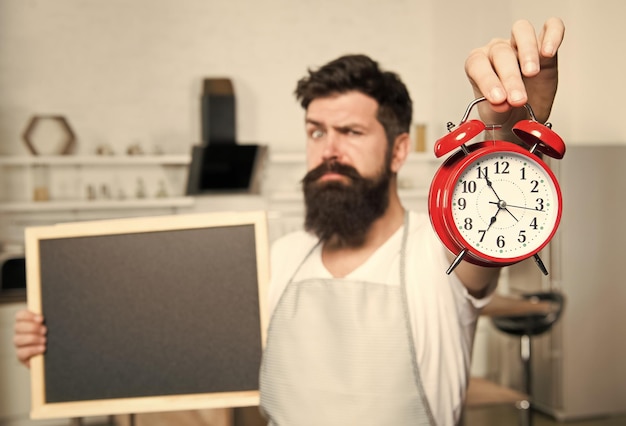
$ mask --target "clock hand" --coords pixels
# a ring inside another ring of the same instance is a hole
[[[491,204],[495,204],[498,206],[499,210],[504,210],[510,215],[511,215],[516,222],[520,222],[519,221],[514,214],[507,209],[508,205],[505,200],[501,200],[497,202],[488,202]]]
[[[496,197],[498,201],[502,201],[493,187],[491,180],[488,177],[487,173],[488,173],[486,169],[485,172],[485,178],[487,185],[492,191]]]
[[[487,232],[490,228],[496,221],[498,213],[500,212],[500,208],[499,208],[494,215],[490,218],[490,222],[485,232]]]
[[[516,208],[521,209],[525,209],[534,211],[539,212],[546,212],[543,210],[537,210],[539,209],[529,207],[521,206],[506,204],[506,207]],[[499,204],[499,202],[491,202],[491,201],[488,203],[493,204]]]
[[[519,221],[516,217],[516,216],[512,214],[512,212],[508,210],[508,208],[503,209],[506,210],[509,215],[511,215],[516,222],[520,222]]]
[[[506,207],[507,207],[506,202],[501,199],[493,187],[491,180],[488,177],[488,172],[489,171],[485,170],[485,178],[487,185],[492,191],[498,200],[498,202],[497,203],[491,202],[490,203],[498,205],[499,209],[503,209],[507,211],[513,218],[516,222],[520,222],[519,221]]]
[[[497,220],[497,216],[499,213],[501,209],[499,207],[498,209],[494,215],[490,218],[490,222],[487,228],[483,231],[482,230],[478,232],[483,232],[486,233],[482,235],[485,235],[487,232],[496,221]]]

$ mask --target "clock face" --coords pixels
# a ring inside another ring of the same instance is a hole
[[[542,162],[536,161],[533,154],[499,151],[479,156],[464,167],[458,176],[451,194],[449,211],[452,217],[452,222],[462,239],[461,244],[476,252],[487,261],[518,260],[531,256],[543,248],[552,237],[560,219],[560,193],[554,176]]]

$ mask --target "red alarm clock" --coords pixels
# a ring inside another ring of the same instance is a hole
[[[484,96],[471,102],[458,126],[448,123],[449,133],[437,141],[434,148],[436,157],[451,154],[438,169],[431,184],[428,201],[430,219],[437,234],[445,246],[457,256],[446,272],[450,274],[462,259],[480,266],[505,266],[533,257],[544,274],[549,274],[538,254],[554,236],[560,222],[562,210],[562,197],[557,179],[538,153],[559,159],[565,155],[565,143],[552,129],[549,123],[542,124],[537,121],[529,104],[524,105],[531,118],[515,124],[512,130],[528,148],[504,140],[490,140],[466,145],[475,137],[484,131],[501,127],[497,125],[488,126],[479,120],[467,120],[472,108],[478,103],[484,101]]]

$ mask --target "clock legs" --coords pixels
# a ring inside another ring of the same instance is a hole
[[[447,271],[446,272],[449,276],[453,271],[463,259],[467,253],[467,249],[463,249],[457,256],[449,267]]]
[[[538,254],[534,254],[534,259],[537,265],[544,275],[548,276],[548,271]]]
[[[449,276],[459,264],[463,260],[467,253],[467,248],[464,248],[456,257],[453,261],[445,273]],[[545,276],[549,275],[548,271],[545,265],[537,253],[533,257],[538,267]]]

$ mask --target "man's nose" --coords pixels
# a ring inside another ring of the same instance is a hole
[[[323,157],[326,160],[331,159],[335,159],[339,157],[340,148],[341,144],[340,135],[336,132],[330,132],[327,133],[326,137],[324,138]]]

